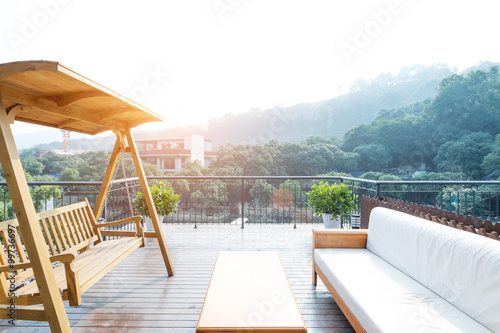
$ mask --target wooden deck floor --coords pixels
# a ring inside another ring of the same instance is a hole
[[[278,251],[304,319],[310,333],[329,332],[354,332],[350,325],[322,283],[315,287],[311,283],[312,237],[311,226],[300,226],[296,229],[289,225],[271,226],[248,225],[243,230],[238,226],[205,225],[194,229],[192,225],[169,225],[163,227],[176,272],[174,277],[167,277],[158,247],[150,239],[147,247],[138,249],[110,272],[83,295],[83,304],[78,307],[69,307],[66,303],[69,320],[74,332],[194,332],[197,323],[216,257],[219,251],[236,250],[263,250]],[[0,332],[49,332],[48,324],[43,322],[17,321],[15,326],[9,325],[6,320],[0,320]]]

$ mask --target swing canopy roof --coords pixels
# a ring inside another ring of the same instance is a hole
[[[80,75],[57,62],[49,61],[23,61],[0,64],[0,97],[8,114],[11,124],[14,120],[93,135],[109,130],[121,132],[135,127],[144,123],[156,121],[164,121],[162,117],[124,97]]]

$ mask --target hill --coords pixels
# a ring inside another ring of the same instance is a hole
[[[436,95],[439,82],[454,72],[445,65],[437,65],[429,67],[417,65],[404,68],[395,75],[388,73],[381,74],[372,80],[365,80],[361,79],[351,86],[348,93],[328,100],[311,103],[303,103],[288,107],[276,107],[264,110],[254,109],[237,115],[227,114],[221,118],[209,120],[206,128],[197,127],[188,129],[212,139],[215,147],[230,142],[234,144],[263,144],[272,140],[292,142],[300,142],[311,136],[340,137],[354,126],[372,121],[379,110],[386,108],[397,108],[430,98]],[[158,136],[169,136],[183,131],[179,129],[168,129],[159,132]]]
[[[303,103],[288,107],[276,107],[264,110],[257,108],[241,114],[227,114],[221,118],[211,119],[206,126],[191,126],[171,128],[154,132],[135,132],[135,137],[139,139],[159,137],[181,137],[192,133],[201,134],[212,140],[215,147],[228,143],[237,144],[263,144],[273,140],[284,142],[300,142],[311,136],[336,137],[341,137],[352,128],[362,124],[368,124],[373,120],[381,109],[391,110],[414,104],[436,96],[439,83],[442,79],[456,72],[447,66],[439,64],[430,67],[418,65],[402,68],[398,74],[384,73],[371,80],[360,79],[351,86],[348,93],[328,100],[311,103]],[[101,149],[109,149],[115,139],[97,138],[99,139],[73,139],[70,146],[74,149],[90,150]],[[495,64],[488,62],[484,62],[463,71],[464,75],[472,70],[487,69]],[[39,148],[59,148],[62,144],[58,141]]]

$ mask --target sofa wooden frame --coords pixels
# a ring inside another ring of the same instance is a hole
[[[314,285],[317,285],[317,277],[319,276],[341,310],[353,328],[357,333],[366,332],[358,320],[345,303],[338,293],[335,288],[326,277],[325,275],[317,265],[314,258],[314,250],[318,248],[366,248],[368,234],[368,230],[358,229],[336,229],[324,230],[313,230],[313,274],[312,279]]]

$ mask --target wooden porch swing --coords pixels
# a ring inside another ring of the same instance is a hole
[[[57,62],[43,61],[23,61],[0,64],[0,162],[3,169],[17,218],[1,223],[0,234],[6,254],[0,251],[0,318],[22,320],[35,320],[48,321],[52,332],[72,332],[62,299],[70,299],[70,305],[78,305],[81,300],[80,295],[120,261],[138,247],[144,245],[144,235],[138,218],[128,218],[125,222],[134,221],[137,226],[137,232],[113,231],[102,231],[98,228],[124,222],[123,221],[97,224],[121,151],[131,153],[154,226],[154,232],[145,235],[157,239],[168,274],[174,276],[174,270],[139,155],[130,130],[143,123],[163,120],[160,116],[98,84],[78,74]],[[87,201],[38,214],[34,207],[10,126],[15,120],[92,135],[111,130],[116,134],[116,141],[93,212]],[[34,276],[36,282],[23,298],[13,298],[9,293],[12,276],[17,274],[25,276],[27,271]],[[101,241],[104,235],[128,236],[133,240],[119,242]],[[53,269],[52,262],[60,261],[65,265]],[[11,248],[19,252],[11,257],[9,252]],[[80,276],[74,271],[80,268],[84,271]],[[43,307],[23,305],[42,303]],[[103,250],[97,260],[94,254]]]

